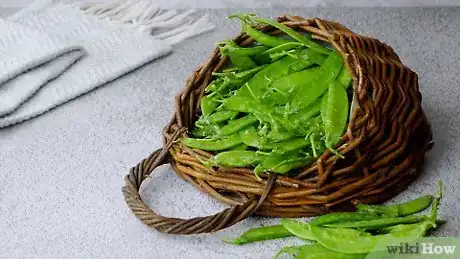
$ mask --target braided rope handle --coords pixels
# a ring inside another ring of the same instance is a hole
[[[150,209],[142,200],[139,193],[140,186],[145,179],[153,172],[155,168],[168,163],[169,150],[172,146],[183,130],[178,129],[169,140],[164,147],[153,152],[152,154],[130,169],[129,174],[125,176],[125,184],[122,190],[127,204],[137,218],[147,225],[154,228],[163,233],[180,234],[184,235],[214,232],[231,226],[243,220],[256,211],[265,200],[276,181],[276,174],[273,173],[269,175],[264,193],[259,199],[253,198],[241,204],[233,206],[213,215],[188,219],[170,218],[162,216]]]

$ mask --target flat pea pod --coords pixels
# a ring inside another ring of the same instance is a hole
[[[238,90],[236,96],[252,97],[255,101],[260,101],[266,92],[269,85],[274,81],[295,72],[300,71],[318,62],[317,58],[310,58],[314,56],[318,56],[318,54],[313,52],[308,49],[303,49],[296,52],[295,53],[296,58],[289,56],[284,57],[277,61],[268,65],[261,70],[257,73],[245,84]]]
[[[243,143],[244,144],[241,144],[237,146],[231,148],[228,150],[247,150],[248,146],[249,145],[247,145]]]
[[[207,117],[204,120],[208,122],[209,123],[218,123],[233,119],[234,118],[240,113],[238,111],[224,110],[219,110],[221,111],[217,111],[211,114]]]
[[[270,47],[274,47],[290,42],[289,40],[283,38],[270,35],[269,35],[258,30],[254,28],[250,25],[243,21],[242,20],[243,26],[243,32],[247,33],[247,34],[257,42],[263,45],[269,46]]]
[[[342,85],[345,89],[349,89],[347,88],[351,85],[352,79],[352,78],[349,72],[347,67],[344,65],[337,79]]]
[[[202,113],[203,116],[207,116],[210,114],[216,109],[219,104],[219,102],[214,98],[206,96],[203,96],[200,102]]]
[[[434,198],[432,195],[426,195],[407,202],[391,205],[372,205],[360,204],[356,206],[357,211],[360,212],[371,213],[375,213],[392,216],[405,216],[417,213],[427,208],[432,202]]]
[[[291,81],[299,86],[295,86],[296,92],[291,102],[291,108],[299,110],[308,106],[319,98],[328,90],[330,82],[336,79],[336,78],[340,72],[343,65],[343,59],[340,53],[336,51],[332,52],[321,66],[320,72],[313,78],[307,81],[301,80],[293,80]]]
[[[368,230],[374,229],[378,229],[390,226],[401,224],[408,224],[421,222],[427,218],[426,216],[412,215],[404,217],[400,217],[380,218],[368,220],[348,222],[341,222],[329,224],[325,224],[324,227],[335,228],[349,228],[370,229]]]
[[[345,89],[336,81],[330,83],[329,89],[327,93],[323,98],[321,110],[321,116],[324,124],[325,136],[326,147],[331,148],[335,146],[340,140],[342,135],[346,128],[347,124],[349,105],[348,96]]]
[[[326,228],[317,226],[313,224],[309,226],[311,232],[314,236],[316,241],[322,245],[329,249],[340,253],[353,254],[358,254],[369,253],[375,247],[379,240],[374,236],[366,232],[361,231],[353,229],[343,228]]]
[[[238,119],[229,121],[229,123],[221,128],[218,132],[217,136],[220,137],[227,136],[236,133],[245,128],[258,122],[259,121],[257,117],[251,114],[250,114]]]
[[[304,223],[296,220],[288,219],[282,219],[281,221],[281,225],[293,235],[294,235],[300,238],[307,240],[315,241],[315,237],[311,232],[308,223]]]
[[[258,66],[251,69],[236,73],[232,72],[222,73],[213,73],[213,75],[220,77],[215,80],[206,88],[205,92],[216,92],[222,94],[240,87],[245,83],[256,73],[263,69],[266,65],[261,65],[263,66]]]
[[[312,224],[320,226],[328,224],[336,223],[341,222],[350,222],[357,221],[370,220],[375,219],[380,217],[380,215],[376,214],[369,213],[347,212],[342,212],[340,213],[331,213],[327,214],[317,217],[311,221],[310,220],[310,224]]]
[[[260,241],[275,239],[288,237],[293,235],[288,231],[281,225],[275,225],[273,226],[267,226],[256,228],[251,229],[245,232],[241,235],[235,239],[227,241],[226,242],[233,244],[240,245]]]
[[[257,67],[257,65],[253,59],[251,57],[237,54],[235,53],[229,53],[228,55],[231,61],[234,66],[243,70],[246,70],[251,69]]]
[[[310,140],[306,139],[303,137],[296,137],[276,143],[276,145],[274,149],[274,152],[279,154],[283,154],[294,151],[298,150],[305,147],[310,146],[311,143]]]
[[[318,52],[325,54],[329,54],[331,51],[323,46],[311,40],[311,35],[304,35],[285,25],[274,20],[270,20],[258,17],[256,15],[252,14],[248,14],[246,15],[236,15],[241,17],[239,18],[242,19],[246,19],[254,21],[258,23],[261,23],[270,25],[282,31],[299,42],[312,49]]]
[[[184,138],[180,139],[180,142],[187,146],[195,149],[199,149],[209,151],[218,151],[228,149],[236,146],[242,143],[240,138],[238,134],[233,134],[235,135],[228,136],[227,138],[215,140],[213,139],[202,139],[188,138]]]
[[[240,132],[240,137],[242,142],[247,145],[253,147],[257,148],[260,150],[268,150],[273,149],[273,146],[269,143],[266,142],[259,134],[255,129],[254,127],[248,127],[248,128]]]
[[[270,86],[270,91],[263,97],[268,101],[280,105],[286,104],[291,99],[291,95],[297,91],[295,90],[303,85],[308,81],[314,80],[321,73],[321,69],[318,67],[314,67],[312,68],[306,69],[281,78],[273,82]]]
[[[266,64],[271,62],[272,60],[270,56],[272,54],[293,50],[293,49],[298,48],[302,46],[302,44],[297,42],[289,42],[266,50],[265,51],[260,53],[254,57],[254,60],[259,64]]]
[[[233,151],[225,151],[220,153],[213,157],[212,161],[217,165],[221,166],[232,167],[247,167],[258,163],[262,160],[264,156],[254,151],[244,151],[237,150]]]
[[[286,173],[291,170],[305,165],[311,162],[311,158],[305,157],[300,157],[292,153],[282,154],[277,154],[271,153],[254,169],[254,173],[258,174],[262,172],[273,172],[277,173],[282,174]]]
[[[305,108],[290,116],[289,117],[289,121],[293,127],[297,128],[301,125],[305,125],[305,123],[309,121],[312,118],[320,114],[321,103],[321,99],[318,99],[309,106]]]
[[[286,247],[281,250],[275,257],[275,259],[279,257],[279,255],[284,254],[294,255],[296,259],[362,259],[366,258],[367,254],[349,254],[339,253],[331,250],[317,243],[309,244],[301,246],[296,246]]]
[[[268,46],[262,46],[246,47],[242,47],[238,45],[232,40],[227,40],[229,41],[224,41],[219,43],[219,49],[222,56],[226,56],[229,54],[235,54],[243,56],[255,56],[260,54],[270,49]]]

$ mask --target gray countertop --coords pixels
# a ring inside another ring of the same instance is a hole
[[[214,42],[234,36],[240,28],[237,22],[224,19],[232,10],[207,10],[217,26],[215,31],[187,41],[177,46],[173,54],[139,69],[82,97],[28,122],[0,131],[0,258],[145,258],[270,258],[284,245],[301,243],[293,238],[240,247],[231,246],[220,242],[222,238],[235,235],[251,227],[278,222],[274,219],[252,218],[216,234],[184,237],[161,234],[147,227],[137,220],[125,204],[121,191],[124,176],[128,169],[160,146],[161,131],[172,115],[174,95],[184,86],[185,78],[209,56]],[[460,24],[460,8],[355,9],[312,8],[308,9],[246,9],[267,17],[287,12],[306,17],[316,16],[336,20],[357,32],[378,38],[392,45],[405,64],[418,72],[424,107],[433,128],[435,145],[428,156],[424,174],[395,200],[404,200],[426,193],[435,193],[439,178],[445,182],[445,197],[440,208],[440,216],[448,221],[434,235],[460,236],[459,208],[460,184],[458,177],[460,170],[460,127],[459,56],[460,36],[457,29]],[[225,207],[185,183],[166,166],[156,171],[151,183],[145,184],[142,195],[152,208],[166,216],[189,217],[214,213]]]

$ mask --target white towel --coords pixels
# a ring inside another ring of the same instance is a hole
[[[75,98],[119,77],[146,63],[166,55],[172,50],[171,46],[188,38],[213,29],[205,16],[195,20],[191,18],[194,10],[187,11],[180,13],[173,10],[160,10],[149,0],[105,1],[77,1],[77,2],[42,0],[0,22],[0,128],[19,123],[44,113],[55,107]]]

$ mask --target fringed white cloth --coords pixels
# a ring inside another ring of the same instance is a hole
[[[0,22],[0,128],[10,126],[41,115],[51,109],[88,92],[172,51],[174,45],[190,38],[211,30],[214,28],[206,16],[196,17],[196,10],[189,10],[181,12],[174,10],[162,10],[150,0],[96,1],[73,1],[39,0],[27,8]]]

